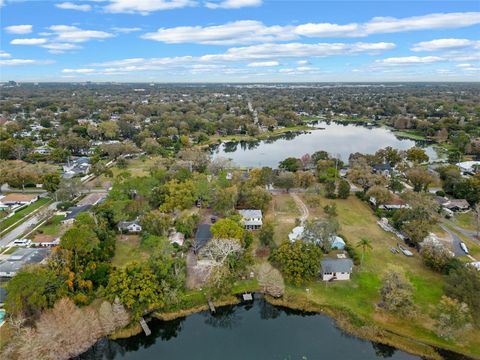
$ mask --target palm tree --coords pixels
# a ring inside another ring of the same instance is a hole
[[[357,242],[356,247],[361,247],[362,249],[361,267],[363,267],[363,263],[364,257],[366,250],[371,249],[372,249],[371,241],[369,239],[365,238],[362,238]]]

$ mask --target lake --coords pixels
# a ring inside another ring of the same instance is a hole
[[[311,360],[315,359],[362,360],[389,358],[393,360],[408,360],[421,358],[385,345],[374,343],[350,336],[336,327],[332,319],[324,315],[295,311],[271,305],[262,299],[257,299],[252,303],[218,308],[215,316],[206,311],[171,321],[152,320],[148,323],[153,333],[148,337],[142,334],[127,339],[117,340],[102,339],[86,353],[80,356],[78,360],[120,359],[141,360],[165,359],[172,360],[225,360],[266,359],[279,360]]]
[[[276,168],[279,162],[288,157],[300,157],[307,153],[311,154],[319,150],[324,150],[333,155],[338,155],[346,162],[350,154],[356,152],[374,154],[378,149],[390,146],[404,151],[416,145],[424,147],[430,159],[437,159],[438,157],[434,149],[424,142],[416,142],[412,140],[399,138],[389,129],[377,127],[369,128],[359,125],[330,122],[319,122],[312,126],[313,130],[308,132],[288,133],[272,139],[256,141],[226,142],[209,147],[213,157],[230,158],[237,166],[246,167],[258,167],[267,166]]]

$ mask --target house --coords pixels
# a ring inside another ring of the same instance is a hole
[[[10,193],[0,198],[0,205],[3,207],[11,207],[17,205],[29,205],[33,203],[39,199],[38,195],[34,194],[14,193]]]
[[[78,206],[72,207],[67,210],[67,214],[63,220],[62,219],[62,223],[73,223],[75,219],[80,213],[88,211],[92,206],[90,205],[85,205],[81,206]]]
[[[176,244],[180,246],[183,246],[185,238],[184,234],[180,232],[174,232],[169,235],[169,240],[172,244]]]
[[[44,261],[49,254],[49,250],[44,248],[20,248],[10,255],[7,259],[0,262],[0,277],[11,277],[15,276],[17,272],[21,270],[24,266],[32,264],[38,264]]]
[[[263,224],[262,219],[263,218],[261,210],[256,210],[248,209],[246,210],[239,210],[239,213],[242,217],[242,222],[244,226],[245,229],[250,230],[255,230],[260,229]]]
[[[212,239],[213,236],[211,232],[211,225],[209,224],[200,224],[197,229],[194,240],[194,249],[195,253],[197,251],[206,245],[208,241]]]
[[[468,202],[464,199],[452,199],[443,205],[443,207],[451,211],[455,212],[468,210],[470,206]]]
[[[80,157],[64,165],[63,166],[63,171],[62,176],[65,178],[72,178],[76,176],[80,176],[87,175],[90,171],[91,166],[90,161],[88,157]]]
[[[321,267],[321,276],[323,281],[346,280],[350,280],[350,276],[352,272],[353,268],[353,263],[351,259],[343,258],[339,258],[335,259],[331,258],[326,258],[320,261]]]
[[[380,174],[386,176],[390,175],[392,168],[390,164],[388,163],[384,163],[386,164],[374,164],[372,167],[373,172],[377,174]]]
[[[473,175],[476,173],[480,171],[480,161],[466,161],[464,162],[460,162],[456,164],[460,169],[463,175]]]
[[[384,203],[378,206],[378,208],[388,210],[393,210],[397,209],[408,208],[409,206],[406,202],[397,195],[392,193],[390,199],[388,200]],[[376,205],[376,201],[375,197],[370,197],[369,201],[375,206]]]
[[[137,219],[133,221],[123,221],[119,222],[118,226],[118,230],[123,233],[125,232],[130,233],[140,233],[142,230],[142,226],[138,223]]]
[[[40,234],[36,234],[31,241],[31,245],[34,247],[51,247],[56,246],[60,243],[60,238],[52,235]]]

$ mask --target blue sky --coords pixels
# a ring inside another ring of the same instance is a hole
[[[214,82],[377,81],[478,81],[480,73],[480,1],[404,1],[382,0],[371,1],[207,0],[86,0],[82,1],[0,0],[1,47],[0,58],[0,80],[36,81]]]

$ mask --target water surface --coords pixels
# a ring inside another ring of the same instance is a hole
[[[235,164],[242,167],[268,166],[276,168],[279,162],[288,157],[300,157],[307,153],[311,154],[319,150],[324,150],[333,155],[339,156],[346,162],[350,154],[357,152],[368,154],[374,154],[378,149],[390,146],[404,151],[416,145],[425,147],[427,153],[431,159],[436,159],[437,155],[433,148],[424,142],[416,142],[412,140],[399,138],[389,129],[376,127],[370,128],[361,125],[320,122],[315,125],[316,129],[308,132],[296,133],[289,133],[272,139],[257,141],[226,142],[211,147],[211,152],[214,157],[231,158]]]
[[[154,320],[148,323],[153,333],[148,337],[142,334],[123,340],[103,340],[80,358],[84,360],[105,359],[151,360],[155,359],[184,360],[196,359],[201,360],[244,360],[248,359],[275,360],[311,360],[315,359],[334,360],[365,360],[389,358],[393,360],[409,360],[421,358],[387,346],[349,336],[337,328],[333,320],[327,316],[294,311],[272,305],[260,299],[253,303],[226,307],[217,310],[217,314],[213,316],[207,311],[169,322]]]

